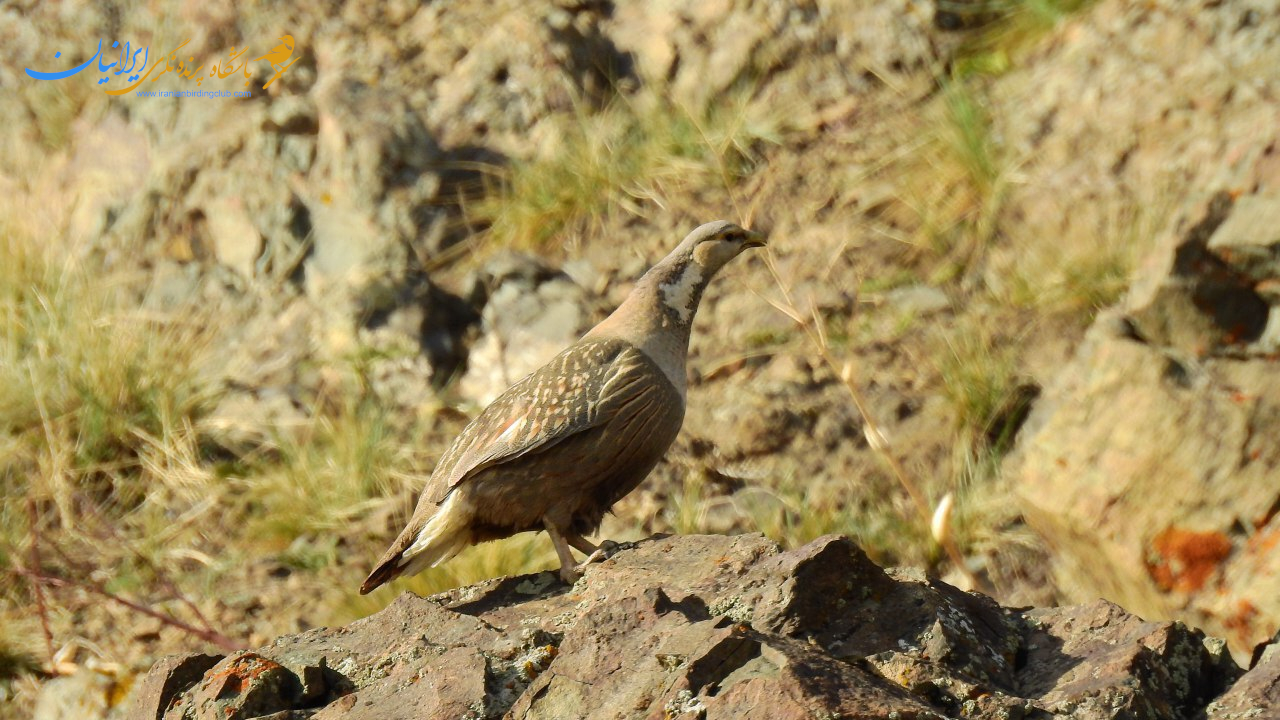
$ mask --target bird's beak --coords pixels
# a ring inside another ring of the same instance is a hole
[[[743,243],[743,248],[766,247],[766,237],[761,233],[748,230],[746,231],[746,239]]]

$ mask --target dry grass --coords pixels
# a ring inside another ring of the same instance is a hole
[[[212,337],[205,313],[188,307],[165,313],[144,311],[125,279],[105,275],[73,255],[9,225],[0,229],[0,488],[0,570],[8,579],[0,588],[2,678],[40,666],[53,668],[52,648],[79,634],[77,612],[97,601],[130,602],[123,596],[141,589],[170,586],[168,574],[161,569],[184,528],[183,511],[198,506],[214,475],[208,470],[191,424],[210,400],[204,367],[212,356]],[[42,639],[44,622],[50,624],[50,637]],[[49,578],[35,585],[31,573]]]
[[[1091,320],[1098,310],[1114,304],[1126,289],[1136,264],[1151,248],[1161,222],[1173,204],[1175,189],[1168,187],[1155,187],[1147,197],[1097,201],[1092,209],[1093,226],[1085,227],[1071,226],[1056,236],[1043,238],[997,253],[986,280],[993,299],[1013,307],[1031,309],[1042,315],[1065,315],[1074,317],[1083,323]]]
[[[400,438],[394,437],[387,423],[387,417],[374,398],[351,392],[340,399],[341,406],[331,411],[319,406],[305,427],[279,430],[272,451],[248,460],[243,473],[231,482],[252,505],[245,509],[248,535],[288,543],[300,535],[340,531],[381,503],[396,485],[394,475],[408,471],[412,460]]]
[[[618,98],[602,111],[592,113],[582,109],[561,118],[562,131],[533,158],[513,161],[508,167],[490,169],[495,181],[483,198],[465,207],[470,222],[487,229],[488,241],[500,247],[542,249],[601,227],[620,214],[642,216],[667,206],[672,195],[697,187],[737,179],[746,174],[757,160],[756,145],[777,140],[778,125],[762,107],[752,104],[746,94],[729,97],[701,111],[670,103],[657,92]]]
[[[935,257],[931,280],[937,284],[971,276],[980,267],[991,244],[997,239],[1000,216],[1017,163],[997,141],[997,108],[992,107],[979,81],[947,80],[938,96],[925,107],[909,131],[913,148],[887,170],[898,190],[898,199],[913,217],[913,229],[904,241]]]
[[[936,352],[943,393],[953,409],[956,426],[962,437],[968,438],[966,445],[984,444],[996,449],[1007,449],[1011,434],[1005,423],[1017,390],[1017,359],[1018,344],[997,336],[995,328],[976,317],[971,317],[944,337],[945,346]]]
[[[1028,414],[1033,397],[1018,372],[1023,343],[1020,338],[1000,335],[1001,324],[977,313],[961,318],[956,327],[943,334],[934,353],[943,393],[948,402],[954,418],[949,484],[955,494],[954,532],[957,542],[973,553],[999,557],[1018,550],[1027,544],[1016,507],[1008,501],[1010,489],[1000,476],[1003,458],[1012,448],[1016,433]]]
[[[28,498],[56,509],[60,524],[74,529],[79,518],[77,504],[83,496],[99,507],[122,513],[131,512],[159,491],[183,491],[191,478],[158,471],[170,439],[182,435],[185,421],[197,414],[209,398],[200,371],[210,352],[209,337],[198,313],[158,315],[135,309],[124,287],[70,262],[57,259],[31,241],[8,232],[0,248],[0,396],[0,428],[6,441],[0,461],[14,487],[6,487],[5,499]],[[8,523],[8,530],[22,532],[26,523]]]

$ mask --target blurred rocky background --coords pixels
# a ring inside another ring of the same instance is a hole
[[[1010,606],[1112,602],[1152,623],[1176,619],[1226,641],[1226,651],[1246,668],[1280,623],[1280,13],[1265,0],[909,2],[723,0],[237,4],[11,2],[0,7],[0,689],[0,715],[81,718],[120,715],[141,671],[169,652],[231,653],[317,626],[343,624],[382,609],[406,589],[424,595],[556,563],[544,536],[474,547],[450,563],[362,599],[356,586],[402,522],[446,443],[493,396],[607,315],[642,271],[700,222],[722,217],[770,232],[770,250],[733,267],[712,287],[695,324],[686,428],[664,462],[606,523],[605,536],[760,532],[790,549],[830,533],[847,535],[876,563],[914,567]],[[139,90],[241,89],[243,77],[208,77],[208,68],[244,49],[252,98],[107,96],[126,81],[91,68],[59,81],[28,76],[91,61],[99,41],[147,47],[152,64],[180,46],[190,77],[169,71]],[[276,81],[266,55],[288,34],[296,61]]]

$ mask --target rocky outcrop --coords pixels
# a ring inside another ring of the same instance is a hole
[[[216,660],[206,655],[166,659],[152,669],[135,696],[132,717],[142,720],[202,720],[206,718],[622,718],[921,718],[964,717],[1045,718],[1193,718],[1216,698],[1212,717],[1226,717],[1244,691],[1256,707],[1280,708],[1266,691],[1247,689],[1269,681],[1256,670],[1225,694],[1240,672],[1220,642],[1177,622],[1147,622],[1104,600],[1069,608],[1013,609],[912,572],[877,568],[849,539],[829,535],[788,553],[760,536],[662,536],[624,547],[570,588],[549,573],[497,579],[423,599],[406,592],[380,612],[341,628],[320,628]],[[1273,671],[1270,653],[1257,667]]]
[[[1190,218],[1136,281],[1125,306],[1100,318],[1073,361],[1047,390],[1029,420],[1018,452],[1009,461],[1029,520],[1056,550],[1051,556],[1063,586],[1082,596],[1105,595],[1146,616],[1181,618],[1229,639],[1238,659],[1280,629],[1280,558],[1272,549],[1280,538],[1280,444],[1280,378],[1277,362],[1280,343],[1280,239],[1274,219],[1280,210],[1280,193],[1241,196],[1218,195]]]

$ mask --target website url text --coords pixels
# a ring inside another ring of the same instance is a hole
[[[136,97],[159,97],[166,98],[189,97],[199,97],[218,98],[222,97],[239,98],[247,98],[252,96],[252,91],[224,91],[202,90],[175,90],[173,91],[136,91]]]

